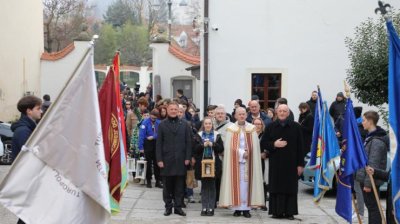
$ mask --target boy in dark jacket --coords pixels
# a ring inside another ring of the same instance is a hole
[[[376,125],[379,119],[378,113],[374,111],[369,111],[365,113],[364,112],[362,126],[363,124],[364,129],[368,131],[364,144],[367,156],[368,156],[368,165],[374,169],[378,169],[385,170],[387,162],[387,150],[389,146],[389,138],[385,130]],[[365,204],[368,210],[368,223],[381,223],[381,218],[378,205],[375,199],[372,189],[372,185],[371,181],[369,177],[366,173],[365,169],[358,170],[356,175],[356,179],[360,184],[363,194]],[[379,194],[379,186],[383,184],[383,180],[375,180],[375,184]]]
[[[17,108],[21,113],[21,117],[16,123],[12,124],[11,129],[14,133],[12,141],[12,159],[14,160],[20,152],[22,147],[26,142],[35,128],[37,120],[41,119],[41,113],[42,113],[41,109],[42,101],[40,98],[33,96],[25,96],[18,101]]]
[[[25,96],[18,101],[17,108],[21,113],[21,117],[16,123],[12,124],[11,129],[14,133],[12,141],[12,159],[14,160],[18,155],[22,147],[26,142],[29,138],[36,126],[36,121],[41,118],[42,110],[41,111],[42,100],[35,96]],[[25,224],[20,218],[16,224]]]

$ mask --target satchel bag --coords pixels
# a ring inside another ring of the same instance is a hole
[[[192,169],[188,170],[187,171],[186,180],[186,184],[187,188],[193,189],[197,187],[197,182],[195,178],[195,171]]]

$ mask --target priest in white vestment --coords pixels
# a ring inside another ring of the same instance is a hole
[[[259,140],[256,131],[255,126],[245,121],[247,115],[245,109],[238,107],[235,115],[237,122],[229,126],[227,130],[226,138],[224,142],[224,153],[222,179],[220,191],[219,207],[228,207],[236,211],[232,214],[237,217],[242,215],[247,218],[251,218],[250,209],[265,206],[263,187],[263,181],[261,165],[260,148]]]

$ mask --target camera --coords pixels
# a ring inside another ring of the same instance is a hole
[[[218,25],[215,25],[215,24],[211,26],[211,29],[214,31],[218,31],[219,29]]]

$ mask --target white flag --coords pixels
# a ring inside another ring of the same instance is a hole
[[[93,62],[93,50],[91,46],[79,68],[60,95],[50,108],[24,147],[11,168],[9,173],[0,185],[0,202],[28,224],[64,223],[79,224],[99,224],[108,222],[110,214],[109,196],[105,161],[100,117]]]

